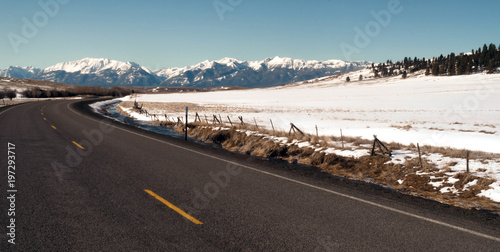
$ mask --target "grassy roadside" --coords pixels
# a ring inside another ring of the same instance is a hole
[[[271,159],[281,159],[291,163],[296,163],[313,167],[324,172],[354,180],[359,180],[397,190],[403,193],[417,196],[468,209],[478,209],[490,211],[496,214],[500,214],[500,204],[489,199],[478,195],[483,190],[487,190],[495,180],[488,177],[480,176],[470,173],[453,171],[453,164],[448,167],[438,167],[433,163],[424,158],[421,166],[418,157],[406,157],[400,162],[392,162],[391,157],[382,155],[371,156],[366,154],[370,152],[372,141],[359,138],[343,137],[344,148],[340,147],[340,139],[336,137],[330,137],[295,134],[258,128],[249,125],[243,126],[215,125],[199,122],[188,124],[188,135],[203,142],[215,144],[230,151]],[[463,150],[425,146],[421,148],[424,153],[438,153],[451,157],[458,157],[463,155]],[[172,128],[183,135],[184,124],[175,122],[157,121],[156,124]],[[416,146],[406,146],[395,143],[388,143],[388,148],[394,150],[405,150],[416,152]],[[330,149],[336,149],[342,152],[364,151],[365,155],[351,156],[329,152]],[[498,158],[498,155],[474,151],[473,155],[482,159]],[[131,115],[122,109],[117,106],[118,111],[127,116]]]

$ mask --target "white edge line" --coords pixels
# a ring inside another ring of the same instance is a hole
[[[1,112],[0,111],[0,115],[16,107],[17,106],[13,106]],[[22,103],[21,105],[23,105]]]
[[[366,200],[342,193],[320,187],[296,180],[279,175],[264,171],[221,158],[213,156],[197,151],[157,139],[135,132],[125,129],[116,126],[90,117],[77,112],[69,107],[71,103],[67,105],[68,109],[77,114],[88,119],[101,123],[103,123],[123,131],[171,146],[200,155],[238,166],[261,173],[285,180],[333,194],[377,207],[390,211],[425,221],[443,226],[491,240],[498,242],[500,242],[500,238],[492,236],[471,230],[426,217],[418,215],[370,201]]]

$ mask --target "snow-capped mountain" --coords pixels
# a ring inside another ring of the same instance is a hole
[[[155,72],[163,81],[161,86],[192,86],[203,87],[226,86],[265,87],[281,85],[285,84],[353,71],[365,68],[370,63],[365,61],[361,62],[347,62],[340,60],[333,60],[323,61],[294,59],[290,58],[275,57],[259,61],[246,61],[230,58],[225,58],[215,61],[205,61],[195,65],[182,68],[165,68]]]
[[[42,70],[31,66],[25,67],[14,66],[10,66],[10,67],[4,70],[0,70],[0,77],[5,77],[21,79],[29,79],[40,72]]]
[[[0,76],[25,79],[35,79],[69,84],[89,86],[179,86],[211,87],[224,86],[263,87],[276,86],[306,80],[348,72],[362,69],[369,65],[369,62],[347,62],[340,60],[317,61],[313,60],[302,60],[289,58],[275,57],[259,61],[247,61],[230,58],[225,58],[215,61],[204,61],[192,66],[183,67],[165,68],[154,72],[134,62],[124,62],[102,58],[87,58],[76,61],[59,63],[42,70],[31,67],[11,67],[0,72]]]
[[[42,70],[32,78],[43,80],[70,84],[90,86],[157,86],[161,81],[155,74],[148,69],[133,62],[123,62],[102,58],[98,59],[94,58],[86,58],[81,60],[69,62],[59,63]]]

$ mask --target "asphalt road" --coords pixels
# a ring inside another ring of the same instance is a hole
[[[0,251],[452,251],[500,251],[500,218],[480,212],[464,210],[378,188],[374,186],[347,181],[279,162],[272,162],[227,152],[220,149],[155,134],[105,120],[82,110],[75,101],[51,101],[26,104],[0,110],[1,223],[3,236],[0,246]],[[15,177],[10,178],[13,187],[9,188],[8,165],[15,155]],[[14,211],[15,241],[9,236],[12,213]],[[16,147],[8,153],[9,142]]]

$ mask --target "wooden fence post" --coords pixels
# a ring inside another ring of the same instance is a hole
[[[185,120],[186,118],[185,123],[185,140],[187,140],[188,132],[188,107],[186,107],[186,115]]]
[[[290,136],[292,129],[295,134],[296,132],[297,130],[300,134],[301,132],[301,135],[305,136],[305,134],[297,127],[292,123],[290,123],[291,127],[289,133]]]
[[[376,139],[376,136],[373,137],[375,137],[372,148],[371,152],[371,156],[374,156],[375,154]]]
[[[422,160],[421,153],[419,145],[419,143],[417,143],[418,153],[419,157],[419,161],[421,169],[423,169],[423,164]]]
[[[466,170],[468,174],[470,172],[469,167],[469,158],[470,154],[469,151],[467,151],[466,156]]]
[[[343,134],[342,129],[340,129],[341,139],[342,149],[344,149],[344,145]]]
[[[275,134],[275,129],[271,118],[270,120],[273,131],[273,134]]]
[[[342,142],[342,149],[344,149],[344,135],[342,135],[342,129],[340,129],[340,142]]]
[[[229,122],[231,126],[232,128],[233,126],[233,124],[229,116],[229,114],[227,117]]]
[[[377,144],[379,148],[383,155],[388,154],[391,156],[391,151],[378,139],[376,135],[374,135],[374,141],[372,149],[371,156],[374,156],[375,154],[375,148]]]
[[[213,122],[214,126],[216,121],[217,121],[219,125],[220,123],[221,125],[221,122],[214,113],[213,118],[214,118]]]
[[[242,116],[238,116],[238,117],[240,120],[241,122],[241,126],[242,124],[244,128],[246,128],[245,124],[243,120]]]

